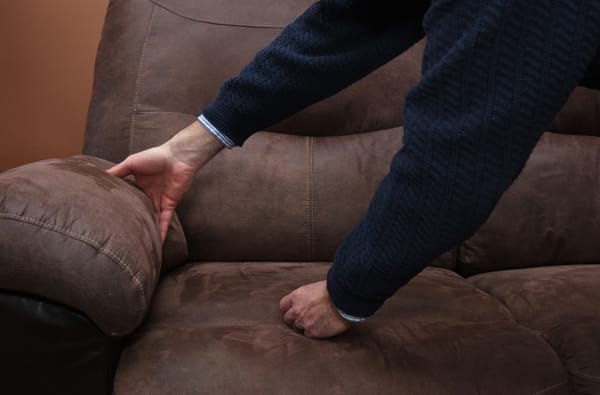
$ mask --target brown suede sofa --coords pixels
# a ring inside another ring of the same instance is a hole
[[[504,196],[490,218],[472,238],[443,255],[388,301],[374,318],[331,340],[311,340],[285,326],[277,306],[280,298],[298,286],[324,279],[337,245],[362,216],[394,153],[402,146],[402,97],[418,80],[423,43],[342,92],[255,136],[243,148],[222,152],[201,171],[179,208],[163,249],[151,204],[132,182],[109,177],[103,170],[134,152],[159,144],[191,122],[216,94],[221,83],[236,72],[312,1],[152,0],[111,0],[97,58],[94,90],[82,156],[37,162],[0,173],[0,392],[4,394],[392,394],[600,394],[600,137],[600,92],[579,87],[538,144],[523,173]]]

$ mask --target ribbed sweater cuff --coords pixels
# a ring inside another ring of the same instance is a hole
[[[256,131],[251,124],[251,121],[243,117],[231,110],[231,108],[223,103],[218,98],[202,111],[202,115],[209,120],[212,125],[222,134],[232,141],[237,146],[242,146],[246,139],[252,135]]]
[[[331,299],[338,311],[342,311],[346,314],[353,317],[359,317],[362,319],[366,319],[372,316],[383,304],[383,302],[378,302],[368,301],[360,298],[347,291],[336,277],[332,269],[330,269],[327,276],[327,288]]]
[[[198,120],[222,145],[229,149],[235,148],[236,144],[232,140],[222,133],[202,114],[198,118]]]

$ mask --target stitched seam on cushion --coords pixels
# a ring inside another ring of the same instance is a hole
[[[314,258],[315,253],[315,238],[314,234],[315,212],[314,172],[314,148],[316,140],[314,137],[306,137],[306,159],[305,163],[306,179],[305,221],[306,229],[307,254],[309,260]]]
[[[527,326],[519,320],[517,318],[513,312],[505,302],[495,295],[493,293],[487,292],[472,283],[470,283],[474,288],[496,300],[500,304],[503,306],[513,319],[515,324],[520,327],[538,336],[547,344],[549,348],[556,357],[563,367],[566,372],[570,373],[564,365],[563,361],[561,357],[554,348],[540,331],[536,329]]]
[[[256,25],[238,24],[219,22],[210,21],[192,17],[185,15],[165,5],[154,0],[151,0],[154,5],[168,12],[187,20],[203,23],[211,25],[224,26],[235,27],[248,28],[271,29],[282,29],[286,26],[268,25]]]
[[[312,244],[311,259],[315,259],[316,253],[316,247],[317,239],[315,231],[317,218],[317,201],[318,197],[316,187],[316,169],[315,165],[316,161],[316,145],[318,140],[315,136],[310,137],[311,141],[311,208],[311,236]]]
[[[488,296],[494,300],[496,300],[510,315],[514,323],[525,328],[530,331],[534,331],[532,329],[525,326],[521,324],[505,302],[495,295],[489,292],[487,292],[471,282],[469,282],[466,278],[455,271],[454,272],[456,273],[460,276],[469,284],[478,291]]]
[[[141,83],[142,83],[142,70],[144,63],[146,49],[149,39],[150,33],[154,18],[156,9],[156,5],[154,5],[152,9],[141,50],[140,58],[136,75],[136,81],[133,101],[132,106],[132,110],[130,118],[129,139],[128,149],[130,154],[134,153],[135,145],[134,139],[135,135],[136,118],[135,116],[138,109]]]
[[[305,137],[305,157],[304,161],[305,173],[305,186],[304,209],[304,222],[305,230],[304,230],[306,241],[306,246],[307,258],[310,259],[310,235],[309,212],[309,204],[310,186],[310,163],[310,144],[309,137]]]
[[[542,395],[547,392],[565,385],[568,384],[568,381],[565,381],[554,385],[552,385],[534,393],[531,395]]]
[[[132,281],[139,292],[140,314],[146,309],[146,299],[144,287],[139,278],[131,269],[124,259],[120,258],[112,251],[86,236],[39,220],[35,218],[7,213],[0,213],[0,219],[5,219],[39,226],[45,229],[70,237],[75,240],[82,242],[92,247],[98,252],[108,257],[115,263],[125,272],[129,275]]]
[[[522,327],[536,334],[545,342],[556,357],[568,375],[573,376],[578,376],[574,373],[566,367],[565,361],[562,357],[541,331],[531,328],[527,326],[523,323],[516,319],[517,324]],[[512,310],[511,313],[512,315]]]
[[[485,291],[475,285],[471,283],[475,288],[497,300],[501,304],[504,306],[514,319],[516,324],[521,327],[535,334],[541,338],[545,342],[561,364],[566,372],[572,376],[576,376],[590,380],[594,381],[598,378],[592,377],[588,377],[582,376],[586,374],[578,374],[578,372],[573,372],[566,367],[563,359],[544,335],[538,330],[531,328],[527,326],[519,320],[516,317],[512,311],[505,302],[495,295],[491,293]],[[542,394],[538,392],[532,395]],[[544,390],[543,391],[549,390],[551,387]]]

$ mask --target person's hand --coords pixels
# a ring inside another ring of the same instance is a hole
[[[158,216],[161,239],[165,240],[166,234],[176,206],[191,185],[195,173],[224,147],[198,122],[195,122],[178,133],[174,137],[164,144],[129,156],[122,162],[107,170],[109,174],[118,177],[134,176],[136,184],[150,197]]]
[[[338,335],[348,330],[352,326],[350,322],[341,317],[331,300],[327,290],[326,281],[321,281],[300,287],[281,299],[280,304],[280,309],[284,316],[285,323],[291,326],[295,329],[301,331],[308,337],[321,338],[326,338]]]

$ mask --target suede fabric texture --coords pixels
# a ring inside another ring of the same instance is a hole
[[[321,138],[270,133],[260,133],[248,141],[243,150],[223,151],[198,173],[196,181],[178,208],[190,244],[190,258],[199,261],[276,260],[309,261],[330,261],[345,236],[364,214],[373,193],[386,172],[392,157],[402,144],[402,127],[353,135]],[[434,265],[453,268],[455,251],[451,251],[434,261]]]
[[[419,79],[424,40],[411,49],[362,80],[335,95],[270,128],[270,134],[260,133],[253,137],[243,149],[220,154],[199,176],[178,212],[183,220],[195,260],[330,260],[340,242],[361,217],[378,182],[387,171],[394,149],[400,148],[404,96]],[[124,159],[128,154],[163,143],[179,130],[194,121],[199,112],[214,99],[222,82],[235,74],[290,21],[303,11],[308,2],[276,2],[265,0],[253,5],[211,1],[199,3],[182,0],[127,0],[110,4],[97,59],[94,91],[86,134],[85,153],[116,161]],[[579,87],[552,125],[552,129],[568,133],[582,132],[592,134],[597,132],[596,109],[600,93]],[[499,265],[497,259],[475,269],[480,260],[465,258],[464,273],[490,270]],[[345,169],[339,156],[351,161],[348,169],[358,169],[359,179]],[[319,137],[354,134],[354,138],[335,140]],[[294,140],[278,133],[314,136]],[[191,41],[195,44],[193,50],[177,43]],[[337,199],[338,196],[356,196],[356,199]],[[338,181],[337,170],[344,172]]]
[[[352,328],[347,335],[328,341],[311,340],[294,332],[282,322],[276,301],[297,286],[323,278],[329,265],[316,263],[199,263],[183,267],[161,281],[144,327],[133,336],[121,357],[115,382],[115,394],[220,393],[255,394],[461,394],[567,394],[567,377],[555,353],[539,335],[517,324],[507,309],[494,298],[479,290],[451,271],[430,267],[397,293],[370,322]]]
[[[167,274],[159,286],[146,322],[128,340],[115,379],[115,394],[214,393],[273,393],[560,394],[575,391],[590,393],[594,388],[597,312],[585,304],[597,300],[596,266],[590,265],[586,276],[575,274],[556,283],[535,270],[522,281],[520,271],[501,271],[532,266],[599,262],[596,250],[596,139],[566,134],[598,136],[600,92],[578,87],[547,130],[565,135],[545,134],[524,171],[479,233],[444,256],[441,265],[468,274],[499,271],[472,278],[472,284],[446,269],[428,268],[394,296],[372,320],[337,339],[320,342],[304,338],[283,325],[276,301],[299,285],[324,279],[328,266],[310,261],[328,261],[345,233],[358,221],[373,191],[401,143],[404,95],[419,80],[423,42],[334,97],[316,104],[249,140],[243,150],[221,152],[198,176],[178,210],[190,245],[192,263]],[[110,3],[97,60],[94,90],[86,133],[85,152],[115,161],[164,141],[191,122],[215,97],[222,82],[234,75],[310,2],[159,0],[118,0]],[[514,276],[522,294],[537,289],[529,307],[502,299]],[[590,297],[588,301],[568,296],[575,290]],[[291,264],[264,261],[297,261]]]
[[[129,0],[122,2],[112,2],[109,8],[96,63],[94,90],[87,126],[84,153],[116,161],[122,160],[129,154],[163,142],[182,127],[179,118],[192,122],[202,109],[214,99],[222,82],[233,76],[279,33],[285,25],[299,15],[310,2],[276,2],[265,0],[247,5],[236,2],[205,1],[201,3],[176,0]],[[340,135],[393,128],[403,125],[402,108],[407,91],[419,80],[423,45],[422,41],[404,54],[370,75],[334,96],[312,106],[269,129],[276,132],[317,136]],[[172,119],[159,129],[153,125],[161,119]],[[179,43],[193,39],[193,50]],[[172,62],[173,59],[185,59],[185,62]]]
[[[131,332],[140,324],[149,306],[150,300],[161,270],[161,242],[153,208],[148,198],[140,191],[123,180],[108,175],[104,170],[113,164],[99,159],[80,156],[71,158],[42,161],[3,172],[0,176],[0,257],[1,267],[0,288],[30,293],[67,305],[84,313],[105,333],[111,335],[123,335]],[[187,251],[181,226],[175,220],[165,255],[171,266],[186,261]]]
[[[185,263],[188,259],[188,247],[186,238],[183,227],[177,214],[175,213],[170,223],[165,240],[162,245],[161,275]],[[113,163],[96,157],[81,155],[74,158],[83,160],[95,165],[98,169],[107,170],[115,164]],[[135,186],[135,182],[132,177],[127,177],[128,184]]]
[[[519,324],[537,331],[553,348],[570,374],[574,393],[594,395],[600,393],[600,286],[600,265],[574,265],[511,270],[483,274],[471,277],[468,281],[494,296],[510,310]]]
[[[596,87],[596,89],[592,89],[584,87],[579,87],[574,90],[569,99],[563,108],[556,116],[554,120],[547,131],[568,134],[589,135],[600,136],[600,118],[598,115],[598,108],[600,108],[600,87]],[[600,65],[596,65],[596,69],[600,69]]]

